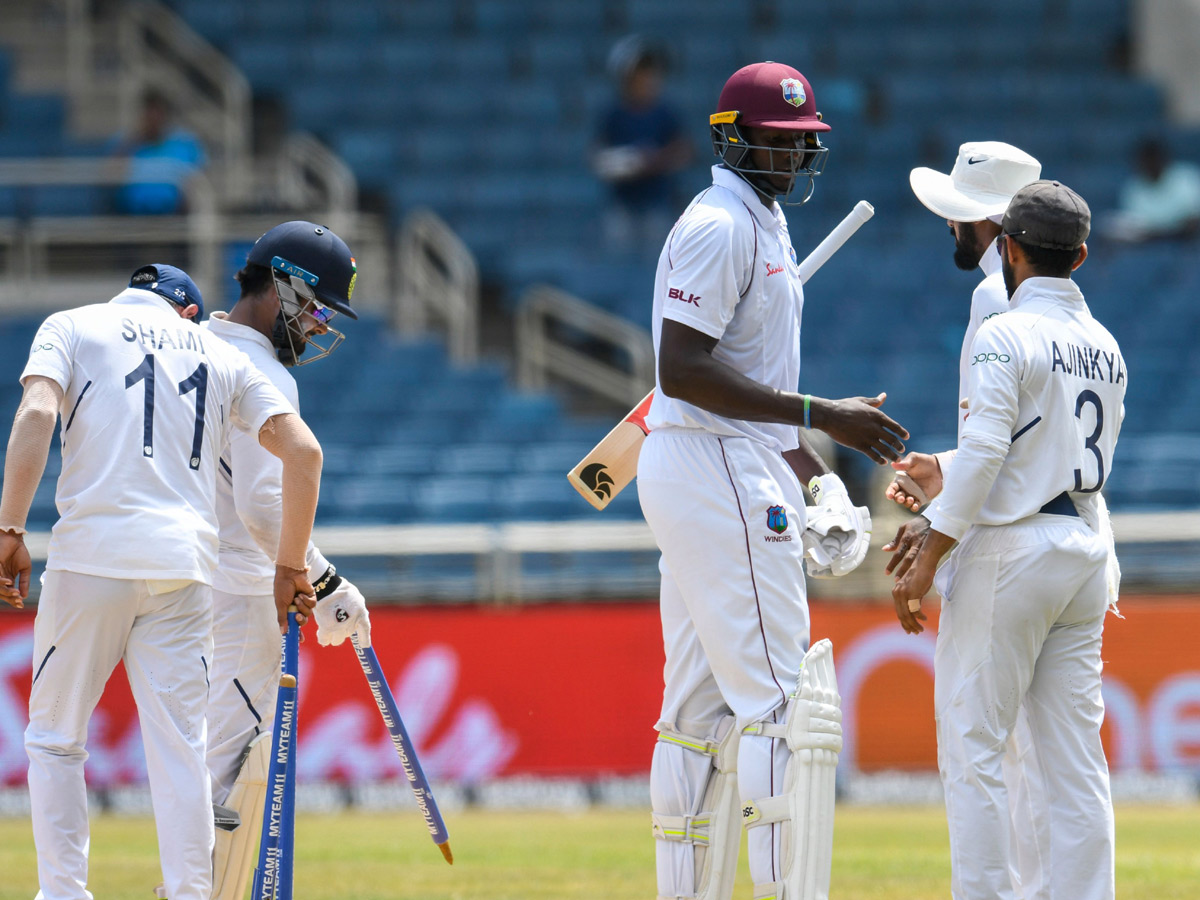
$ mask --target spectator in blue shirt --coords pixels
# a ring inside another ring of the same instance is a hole
[[[598,176],[610,186],[610,203],[604,221],[605,240],[610,249],[642,255],[656,255],[673,223],[682,209],[676,196],[675,173],[688,165],[693,149],[684,134],[679,114],[661,95],[666,65],[666,53],[637,34],[616,43],[610,54],[608,68],[619,87],[619,94],[598,122],[593,166]]]
[[[155,89],[144,94],[140,121],[135,135],[119,147],[117,152],[129,160],[129,181],[118,191],[117,204],[119,212],[140,215],[168,215],[185,213],[187,209],[185,185],[188,179],[207,164],[207,158],[203,145],[192,133],[173,124],[173,111],[169,99]]]
[[[1117,212],[1110,217],[1109,230],[1112,237],[1131,242],[1142,242],[1160,239],[1193,238],[1200,234],[1200,168],[1192,163],[1172,159],[1165,141],[1156,137],[1148,137],[1139,144],[1136,153],[1136,170],[1121,187]]]

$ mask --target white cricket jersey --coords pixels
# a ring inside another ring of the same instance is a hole
[[[1116,340],[1091,314],[1077,285],[1068,278],[1031,277],[1018,286],[1006,313],[983,324],[973,343],[968,393],[969,411],[954,464],[948,472],[939,508],[931,513],[932,528],[957,539],[973,524],[1002,525],[1026,518],[1066,491],[1087,522],[1096,521],[1096,497],[1111,469],[1113,454],[1124,412],[1127,371]]]
[[[218,454],[232,425],[256,433],[271,416],[292,411],[282,396],[240,353],[179,316],[170,302],[147,290],[129,288],[108,302],[55,313],[38,329],[22,379],[45,375],[63,387],[60,437],[63,460],[55,496],[60,518],[52,530],[46,568],[121,579],[191,580],[209,583],[217,560],[218,533],[214,503]]]
[[[653,339],[657,356],[664,317],[683,324],[719,340],[711,356],[752,380],[780,390],[797,391],[800,367],[800,332],[803,292],[787,224],[778,203],[767,210],[755,190],[734,172],[715,165],[712,186],[696,196],[673,228],[660,255],[655,283],[653,313]],[[653,430],[669,428],[700,430],[720,435],[749,437],[781,452],[799,445],[795,425],[746,421],[719,416],[656,390],[646,423]]]
[[[277,544],[282,515],[282,461],[262,447],[256,436],[236,430],[230,433],[221,453],[217,485],[216,506],[219,524],[219,566],[213,577],[214,589],[241,596],[254,596],[273,593],[274,556],[266,553],[253,538],[243,521],[244,516],[257,523],[256,530],[273,532]],[[294,377],[279,360],[270,339],[253,328],[229,321],[226,313],[216,312],[201,326],[244,353],[256,369],[278,389],[293,410],[299,414],[298,391]],[[311,573],[314,578],[322,573]]]

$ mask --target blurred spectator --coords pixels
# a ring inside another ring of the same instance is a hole
[[[1157,138],[1147,138],[1140,143],[1136,152],[1136,170],[1121,189],[1117,211],[1110,216],[1109,233],[1116,239],[1137,242],[1167,238],[1192,237],[1200,233],[1200,167],[1190,163],[1172,160],[1164,141]]]
[[[664,51],[638,35],[631,35],[616,43],[609,54],[608,70],[618,87],[618,95],[598,123],[593,166],[598,176],[610,185],[610,203],[604,220],[605,240],[610,249],[655,256],[679,212],[674,175],[689,163],[693,149],[684,134],[678,112],[661,97],[667,59]]]
[[[117,205],[120,212],[139,215],[167,215],[187,212],[185,185],[189,177],[204,167],[207,161],[203,146],[195,136],[184,128],[174,125],[172,105],[167,96],[151,88],[143,96],[140,119],[135,133],[117,146],[116,153],[129,159],[129,182],[118,192]]]

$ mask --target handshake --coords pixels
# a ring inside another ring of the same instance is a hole
[[[808,575],[817,578],[830,578],[842,576],[854,570],[865,559],[869,546],[872,524],[868,507],[853,505],[841,480],[835,474],[829,473],[811,478],[807,488],[815,504],[808,509],[806,529],[802,536]]]

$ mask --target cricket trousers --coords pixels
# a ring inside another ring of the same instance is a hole
[[[939,765],[944,788],[951,846],[952,894],[955,900],[1015,900],[1029,896],[1025,886],[1013,884],[1009,785],[1005,782],[1004,751],[1023,707],[1029,739],[1041,770],[1045,829],[1037,829],[1043,895],[1054,900],[1114,900],[1114,831],[1108,769],[1100,738],[1104,707],[1101,694],[1101,640],[1108,599],[1105,576],[1107,545],[1077,517],[1038,514],[1007,526],[972,526],[936,578],[943,600],[935,658],[935,696]]]
[[[753,440],[678,429],[652,431],[639,456],[638,490],[643,512],[662,552],[660,606],[665,648],[664,699],[658,729],[674,729],[694,737],[712,739],[723,717],[733,713],[739,730],[755,722],[780,722],[787,696],[793,689],[810,638],[803,566],[804,497],[797,479],[780,454]],[[669,743],[657,742],[652,760],[651,793],[655,812],[670,815],[696,814],[711,770],[710,759]],[[742,802],[783,793],[783,774],[790,754],[783,739],[743,734],[738,747],[737,782]],[[656,845],[659,896],[694,896],[693,845],[659,840]],[[748,836],[749,869],[756,884],[781,878],[780,826],[756,828]]]
[[[256,734],[272,728],[281,671],[281,639],[273,596],[243,596],[213,590],[214,623],[213,630],[214,643],[208,718],[207,762],[212,781],[213,801],[221,805],[226,801],[235,783],[246,747]]]
[[[209,784],[204,760],[208,665],[211,655],[211,588],[196,582],[156,582],[107,578],[57,570],[47,570],[34,626],[34,673],[24,745],[30,762],[28,777],[40,888],[38,900],[85,900],[93,895],[87,891],[89,828],[84,770],[88,721],[117,662],[124,662],[139,718],[155,818],[164,884],[172,900],[208,900],[211,893],[211,859],[214,831]]]

